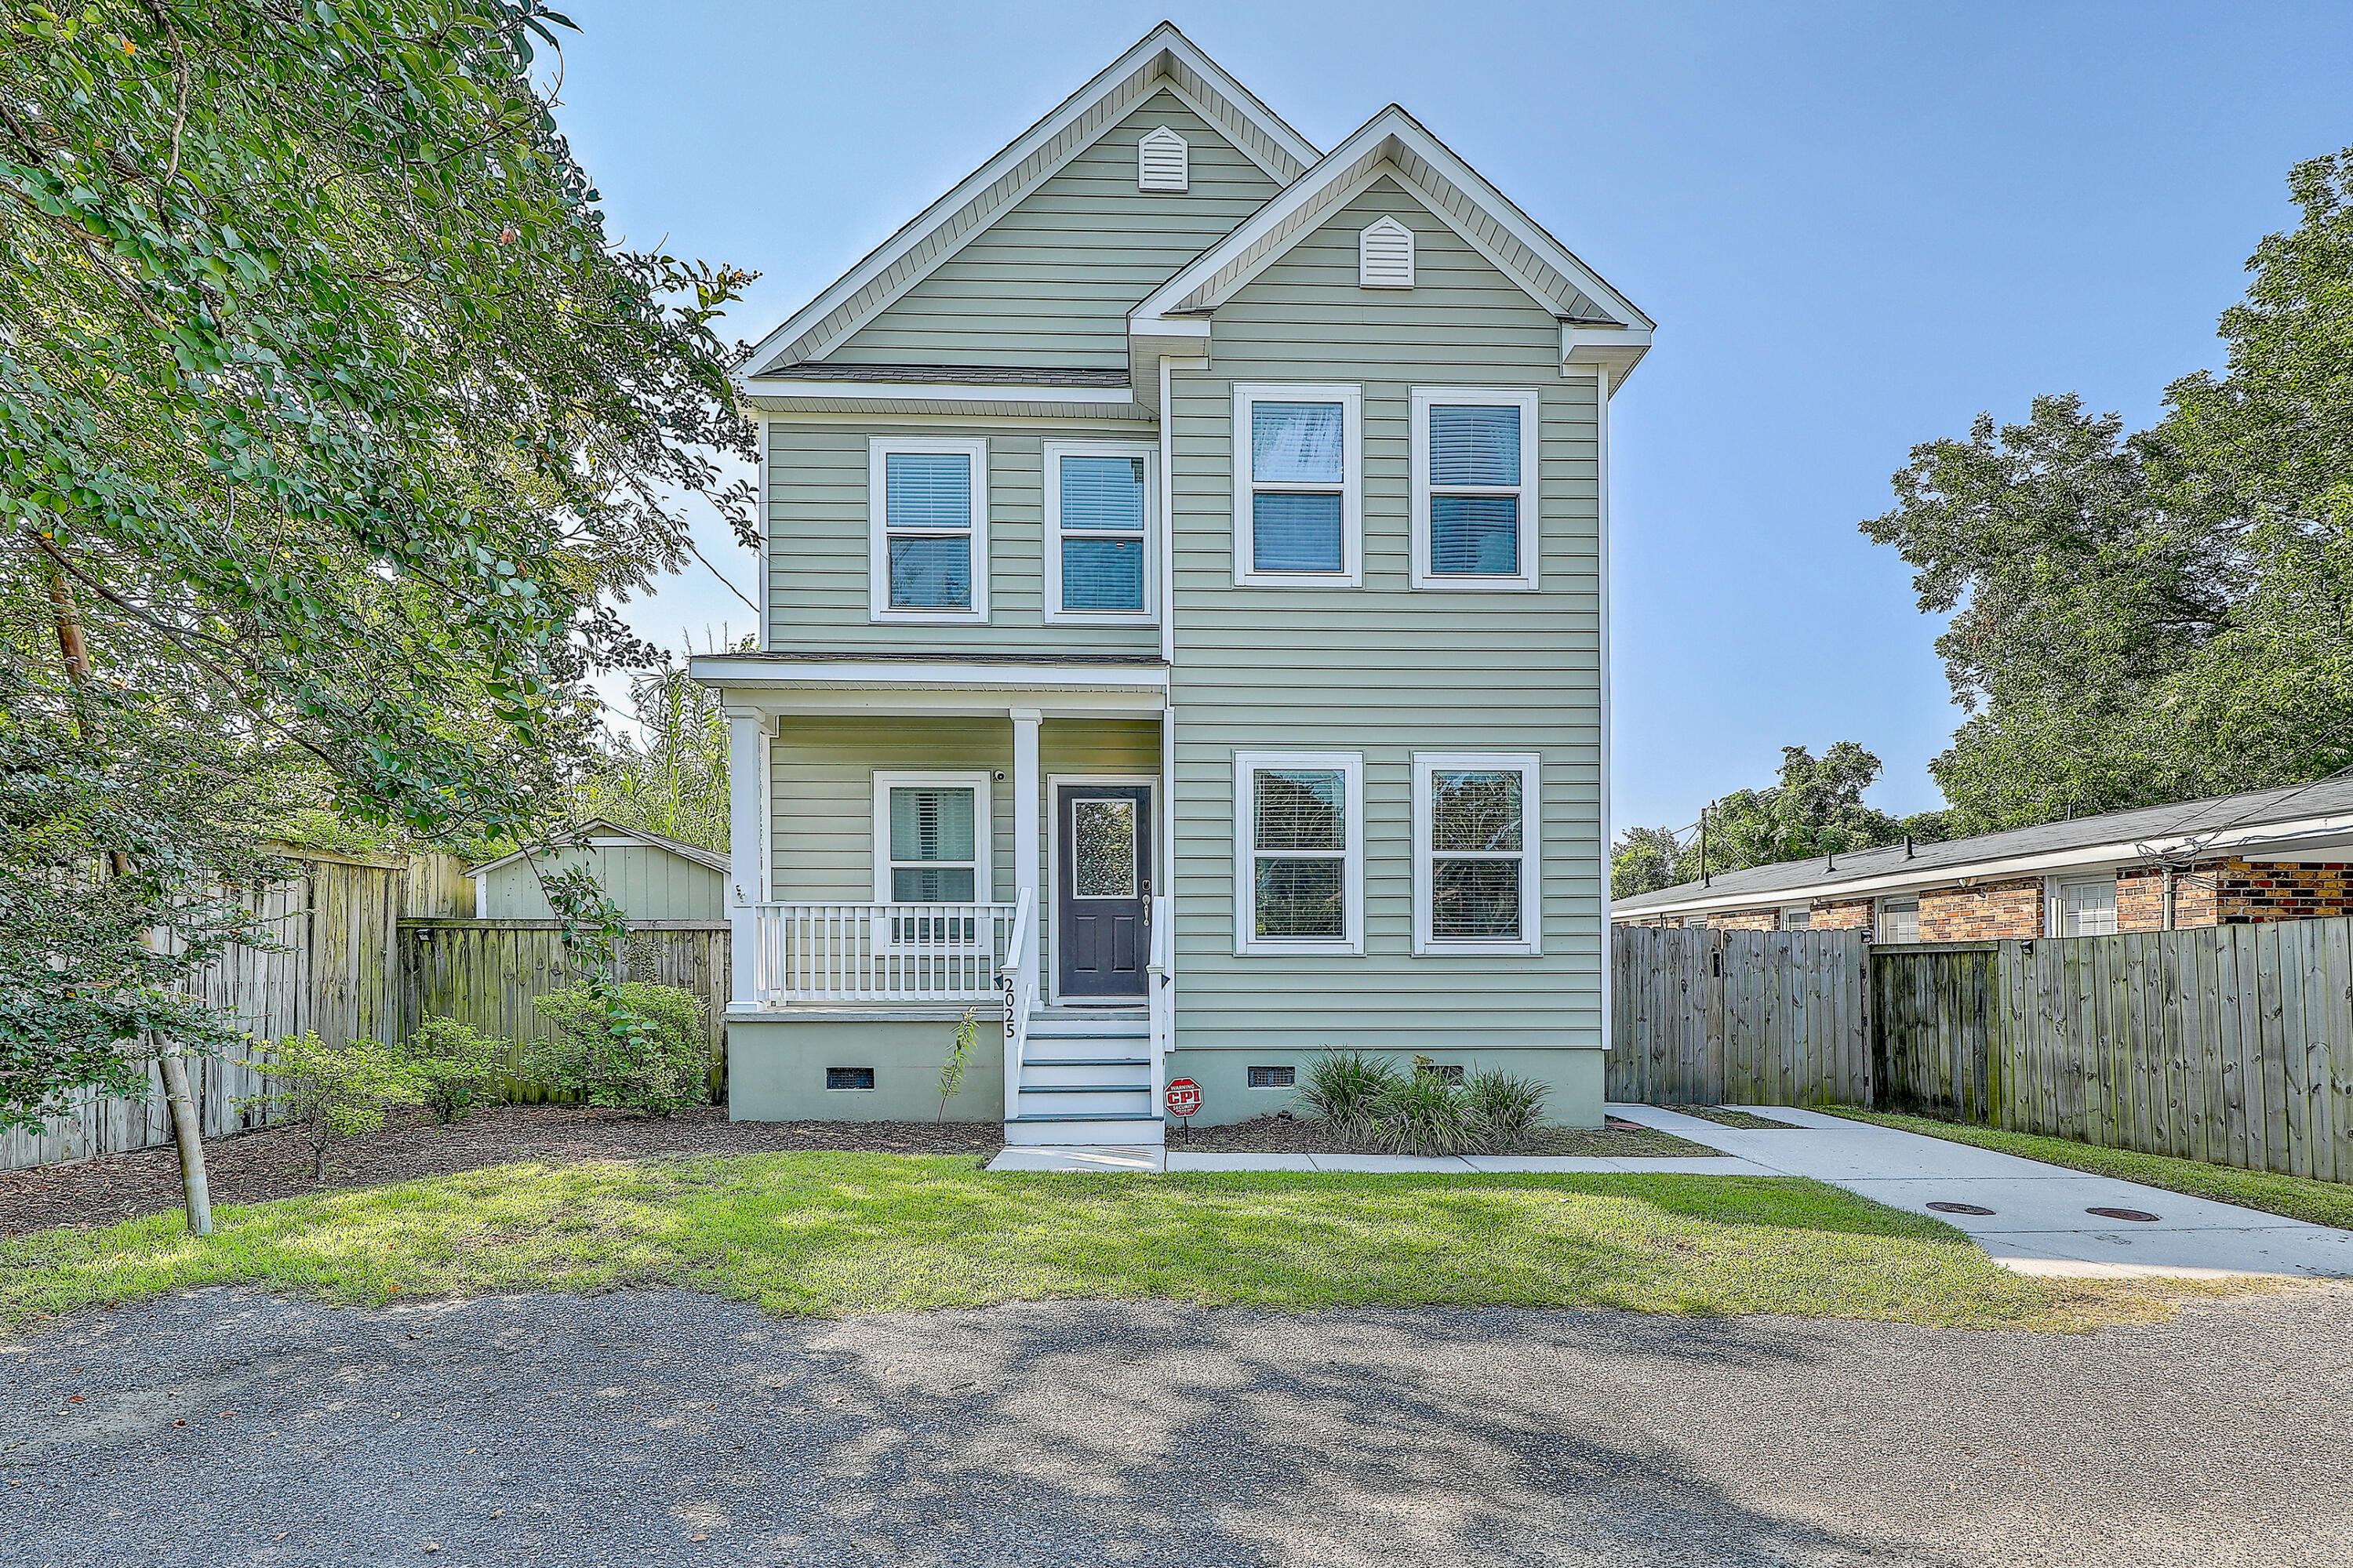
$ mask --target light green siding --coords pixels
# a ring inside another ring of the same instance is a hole
[[[1125,314],[1162,282],[1234,228],[1277,190],[1274,181],[1172,95],[1164,91],[1148,100],[826,357],[830,363],[978,365],[1126,369]],[[1160,124],[1175,130],[1190,143],[1190,189],[1183,194],[1137,190],[1137,142]]]
[[[771,848],[774,868],[771,897],[792,902],[873,902],[876,895],[873,775],[878,771],[1011,772],[1011,726],[1008,720],[786,717],[771,747]],[[991,885],[976,889],[983,901],[1012,901],[1013,814],[1009,783],[992,781],[989,806],[993,844]]]
[[[548,852],[538,858],[544,874],[583,864],[592,870],[631,919],[718,919],[725,917],[723,877],[720,872],[653,844],[579,848]],[[502,919],[547,919],[554,916],[531,865],[518,860],[483,874],[479,917]]]
[[[776,421],[767,424],[770,650],[777,652],[1120,653],[1157,659],[1161,637],[1157,626],[1048,626],[1044,620],[1042,440],[1039,423],[960,421],[920,427]],[[871,438],[893,434],[981,436],[987,440],[988,494],[989,622],[984,625],[875,624],[871,618],[869,476]],[[1055,440],[1106,440],[1149,446],[1157,440],[1153,428],[1098,421],[1042,427]]]
[[[1430,1049],[1435,1043],[1476,1041],[1488,1047],[1599,1044],[1599,751],[1597,452],[1592,382],[1560,376],[1558,323],[1387,177],[1269,268],[1216,313],[1211,370],[1177,372],[1172,394],[1176,536],[1178,1041],[1185,1051],[1362,1046]],[[1359,751],[1365,756],[1365,953],[1359,958],[1240,957],[1233,950],[1232,756],[1238,748]],[[1363,387],[1363,588],[1239,588],[1233,584],[1231,385],[1238,381],[1333,381]],[[1409,589],[1409,390],[1415,386],[1531,386],[1540,392],[1540,594]],[[1542,757],[1543,956],[1535,958],[1412,955],[1410,754],[1418,750],[1534,752]],[[1357,287],[1357,231],[1386,213],[1415,229],[1419,276],[1410,291]]]

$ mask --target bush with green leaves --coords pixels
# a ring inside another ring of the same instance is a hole
[[[271,1111],[308,1130],[313,1156],[313,1180],[325,1180],[327,1150],[333,1136],[350,1137],[382,1128],[391,1107],[420,1105],[426,1100],[431,1082],[397,1047],[363,1036],[332,1046],[308,1033],[273,1042],[260,1058],[248,1063],[273,1086],[266,1093],[240,1100],[238,1105]]]
[[[512,1042],[485,1034],[452,1017],[438,1016],[426,1020],[407,1039],[404,1047],[410,1065],[427,1080],[424,1105],[439,1123],[452,1123],[476,1105],[498,1101],[512,1052]]]
[[[594,1106],[631,1108],[657,1116],[708,1103],[711,1058],[703,1005],[692,992],[681,988],[639,982],[607,983],[598,988],[580,984],[540,996],[533,1005],[558,1030],[554,1038],[534,1044],[524,1053],[523,1075],[550,1088]]]
[[[1310,1118],[1326,1124],[1339,1142],[1385,1152],[1435,1155],[1501,1151],[1526,1146],[1546,1126],[1542,1110],[1548,1092],[1543,1085],[1493,1069],[1482,1070],[1460,1084],[1451,1083],[1419,1056],[1410,1071],[1401,1070],[1391,1058],[1354,1050],[1321,1052],[1309,1062],[1296,1098]]]

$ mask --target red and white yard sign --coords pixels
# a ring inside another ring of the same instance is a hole
[[[1188,1078],[1176,1078],[1167,1085],[1165,1096],[1165,1103],[1168,1113],[1181,1119],[1198,1112],[1202,1104],[1201,1090],[1196,1082]]]

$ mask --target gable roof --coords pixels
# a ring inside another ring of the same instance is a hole
[[[1315,149],[1172,26],[1164,21],[1106,69],[906,225],[755,345],[737,373],[737,382],[786,373],[805,362],[820,359],[944,262],[1155,91],[1172,91],[1282,185],[1292,183],[1320,156]]]
[[[1199,339],[1198,319],[1208,314],[1384,174],[1392,175],[1516,285],[1564,323],[1564,359],[1615,364],[1620,379],[1643,356],[1654,323],[1398,105],[1390,104],[1227,236],[1156,290],[1130,316],[1131,340]]]
[[[1819,858],[1757,866],[1612,902],[1611,915],[1730,908],[1850,891],[1856,894],[1953,883],[1960,878],[2125,861],[2175,861],[2226,852],[2260,860],[2266,845],[2275,853],[2326,847],[2332,859],[2353,861],[2353,777],[2073,819],[1905,849],[1902,844],[1839,853],[1832,871]]]
[[[728,855],[650,832],[622,826],[604,818],[589,819],[576,829],[553,837],[558,840],[586,839],[593,834],[628,838],[666,851],[725,874],[732,869]],[[470,869],[467,875],[478,875],[509,865],[535,852],[559,846],[545,839],[525,845],[510,853]]]

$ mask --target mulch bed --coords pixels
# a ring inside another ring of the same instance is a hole
[[[662,1118],[575,1106],[541,1105],[486,1108],[446,1128],[415,1117],[398,1120],[379,1132],[337,1142],[330,1150],[328,1181],[312,1182],[308,1137],[294,1128],[268,1128],[206,1143],[210,1189],[216,1204],[254,1202],[338,1189],[378,1185],[523,1160],[554,1163],[678,1156],[829,1150],[993,1156],[1004,1141],[998,1123],[849,1122],[730,1122],[723,1107],[701,1107]],[[66,1224],[100,1224],[181,1207],[177,1155],[167,1146],[68,1165],[0,1173],[0,1234]]]
[[[1675,1105],[1659,1107],[1733,1128],[1744,1130],[1799,1130],[1798,1125],[1774,1119],[1746,1110],[1718,1107]]]
[[[1190,1144],[1174,1125],[1168,1133],[1168,1148],[1209,1152],[1295,1153],[1342,1153],[1371,1151],[1339,1140],[1322,1122],[1277,1115],[1226,1125],[1193,1128]],[[1546,1128],[1525,1145],[1508,1151],[1516,1154],[1582,1157],[1659,1158],[1715,1156],[1718,1150],[1611,1117],[1601,1129]]]

